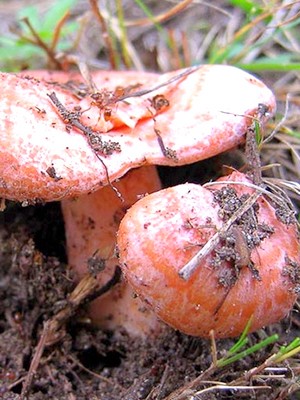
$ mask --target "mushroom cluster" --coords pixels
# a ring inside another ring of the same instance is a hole
[[[80,279],[87,271],[89,258],[94,255],[105,262],[105,269],[99,275],[99,281],[104,285],[112,276],[118,260],[114,252],[118,227],[127,209],[142,197],[161,188],[155,165],[179,166],[208,158],[232,148],[243,142],[246,134],[255,121],[262,126],[274,113],[276,105],[273,94],[261,81],[245,72],[234,67],[213,65],[205,65],[160,75],[142,72],[110,71],[100,71],[92,73],[93,85],[92,89],[78,73],[32,71],[18,75],[0,73],[2,92],[2,112],[0,116],[1,143],[0,154],[0,196],[27,204],[61,200],[66,229],[68,260]],[[113,329],[117,326],[122,326],[132,334],[147,334],[160,328],[155,315],[133,293],[127,282],[122,282],[99,300],[95,300],[91,306],[91,314],[96,321],[106,328]],[[122,265],[128,265],[128,259],[124,256],[125,248],[130,241],[128,237],[124,239],[125,246],[119,243]],[[127,267],[125,273],[128,281],[132,284]]]

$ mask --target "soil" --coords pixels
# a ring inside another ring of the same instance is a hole
[[[155,391],[151,398],[162,398],[186,380],[194,377],[204,368],[209,366],[209,347],[206,342],[191,338],[169,329],[159,339],[141,340],[129,338],[125,332],[104,332],[92,326],[83,308],[77,315],[75,319],[69,322],[58,345],[49,346],[44,353],[30,388],[30,399],[44,399],[48,398],[69,399],[143,399],[148,398],[150,392]],[[75,285],[71,272],[68,268],[64,251],[64,233],[60,205],[56,203],[24,208],[17,204],[8,202],[4,213],[0,214],[1,222],[0,235],[1,239],[0,302],[0,396],[6,399],[17,399],[41,333],[45,321],[50,318],[65,306],[67,296],[74,289]]]
[[[28,398],[32,400],[57,399],[138,400],[147,399],[158,400],[163,399],[172,392],[208,369],[212,361],[210,341],[190,337],[166,327],[165,332],[158,338],[150,338],[146,340],[129,338],[125,331],[107,332],[92,326],[83,306],[66,325],[60,328],[60,338],[53,344],[45,348],[29,388]],[[4,399],[19,399],[23,384],[42,334],[44,323],[65,307],[68,296],[75,286],[74,280],[66,262],[64,230],[59,203],[52,203],[43,205],[24,207],[12,202],[7,202],[5,212],[1,213],[0,237],[2,243],[0,257],[0,395]],[[227,369],[221,370],[208,377],[212,380],[230,382],[268,357],[271,346],[250,358],[246,358]],[[250,343],[254,343],[269,334],[279,333],[281,344],[297,336],[299,327],[299,320],[296,314],[292,314],[283,322],[250,335]],[[192,166],[189,170],[189,181],[199,181],[197,174],[202,170],[210,171],[210,176],[216,175],[216,167],[224,160],[217,158]],[[221,356],[233,344],[234,340],[223,340],[216,343]],[[229,398],[228,391],[207,397],[198,395],[197,399]],[[186,170],[178,168],[175,175],[177,184],[186,178]],[[171,178],[169,168],[162,168],[160,172],[163,179],[168,185]],[[238,399],[249,398],[249,392],[239,392],[238,396],[232,391],[231,395]],[[272,382],[272,394],[281,388],[283,381]],[[270,390],[265,389],[256,398],[263,399],[270,398]],[[207,384],[203,383],[197,388],[205,388]],[[263,383],[268,386],[267,380]]]

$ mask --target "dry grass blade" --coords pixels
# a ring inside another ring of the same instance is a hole
[[[262,386],[264,385],[258,386],[252,386],[254,385],[249,386],[233,385],[229,385],[224,383],[222,384],[217,384],[201,390],[194,393],[193,395],[193,399],[197,400],[198,398],[199,400],[202,398],[198,396],[200,396],[207,393],[217,391],[227,391],[231,393],[232,393],[233,390],[234,392],[241,391],[252,391],[268,390],[268,391],[272,390],[272,386]]]
[[[66,22],[69,18],[70,17],[70,13],[71,12],[67,11],[58,22],[55,27],[55,31],[54,32],[52,42],[50,48],[52,52],[54,52],[59,42],[60,37],[62,29]]]
[[[122,43],[123,40],[123,45],[127,54],[130,59],[133,68],[139,71],[145,70],[145,67],[138,52],[135,48],[130,39],[126,31],[126,38],[124,38],[124,34],[123,29],[121,25],[120,19],[110,15],[106,10],[102,10],[102,14],[106,21],[109,21],[111,29],[119,42]],[[126,27],[126,22],[124,19],[124,31]],[[123,57],[124,59],[124,54]]]
[[[32,41],[31,42],[39,47],[44,50],[48,57],[50,63],[52,63],[56,69],[62,69],[62,65],[61,64],[56,58],[56,53],[55,55],[53,44],[49,47],[47,43],[44,42],[31,24],[29,19],[27,17],[23,18],[23,20],[24,24],[25,23],[28,28],[34,39],[34,40],[29,39],[31,38],[24,38],[28,41]],[[63,22],[65,21],[64,19]]]
[[[117,69],[116,53],[115,53],[111,37],[108,32],[106,22],[100,11],[98,4],[96,0],[89,0],[90,2],[91,8],[99,23],[102,31],[102,36],[105,43],[110,63],[110,65],[112,69]]]
[[[193,0],[183,0],[169,10],[159,15],[154,17],[153,19],[145,18],[133,21],[128,21],[125,23],[127,27],[134,26],[140,26],[151,25],[154,23],[161,23],[166,21],[166,20],[178,15],[181,12],[186,8],[192,3],[193,3]]]

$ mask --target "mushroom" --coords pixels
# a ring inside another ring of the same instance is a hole
[[[233,214],[239,211],[248,198],[255,193],[250,180],[241,172],[234,172],[229,176],[221,179],[218,184],[206,188],[195,184],[184,184],[158,191],[140,200],[130,208],[120,224],[117,242],[119,253],[120,264],[126,279],[138,295],[162,320],[176,329],[193,336],[208,337],[212,329],[218,338],[239,336],[251,320],[251,331],[278,321],[287,315],[296,300],[300,285],[300,246],[295,217],[282,203],[273,203],[272,198],[259,192],[257,201],[229,225],[228,229],[222,232],[222,228]],[[184,267],[213,237],[217,237],[216,245],[204,255],[188,279],[181,278]]]
[[[81,195],[77,200],[68,199],[62,200],[62,209],[65,223],[68,259],[70,266],[76,270],[79,277],[83,277],[87,270],[87,261],[94,253],[96,256],[96,265],[98,259],[104,260],[105,268],[100,273],[98,278],[102,286],[110,280],[118,263],[115,253],[116,233],[127,208],[136,202],[140,196],[161,189],[161,184],[155,167],[145,166],[130,171],[114,185],[125,200],[122,203],[113,190],[109,186],[90,194]],[[94,323],[107,329],[114,329],[121,326],[132,335],[141,336],[147,335],[151,332],[159,332],[162,327],[153,313],[141,303],[139,299],[134,297],[132,289],[124,282],[112,288],[109,293],[92,302],[89,310]]]
[[[1,139],[0,160],[0,195],[4,198],[20,201],[24,204],[61,200],[65,221],[69,263],[76,271],[79,277],[86,273],[88,259],[94,254],[107,260],[104,273],[99,274],[100,282],[104,284],[113,273],[112,267],[117,263],[112,254],[115,241],[114,233],[125,209],[143,195],[160,188],[154,165],[183,165],[207,158],[229,149],[243,142],[247,131],[256,119],[262,125],[275,111],[275,100],[273,94],[261,81],[243,71],[233,67],[205,65],[160,75],[147,73],[102,71],[92,74],[95,85],[91,93],[77,73],[31,71],[21,76],[0,73],[2,92],[2,112],[0,118]],[[149,317],[145,318],[145,312],[126,285],[122,284],[124,289],[116,288],[103,299],[97,300],[91,305],[96,319],[111,329],[120,324],[135,335],[155,329],[155,323]],[[129,311],[132,307],[137,311],[134,317],[129,317]],[[128,300],[124,308],[125,296]],[[261,112],[261,104],[265,112]]]

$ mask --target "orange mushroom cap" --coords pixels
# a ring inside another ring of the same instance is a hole
[[[211,330],[215,331],[216,337],[232,337],[242,333],[248,321],[252,321],[251,327],[252,331],[282,319],[289,311],[295,302],[300,285],[300,247],[295,218],[284,222],[277,217],[276,209],[265,195],[261,195],[248,213],[244,214],[220,240],[218,244],[204,259],[188,280],[183,280],[178,273],[222,226],[226,220],[226,213],[236,210],[255,189],[245,186],[249,181],[243,174],[235,172],[225,180],[246,184],[231,184],[221,183],[209,189],[193,184],[185,184],[158,191],[140,200],[131,207],[121,222],[117,240],[120,264],[127,280],[134,290],[164,322],[181,331],[194,336],[208,337]]]
[[[129,169],[145,165],[182,165],[213,156],[238,144],[244,140],[245,133],[255,117],[262,125],[275,111],[275,100],[273,94],[261,81],[243,71],[230,66],[204,65],[199,67],[158,75],[141,72],[111,71],[93,73],[93,79],[101,94],[115,90],[119,86],[129,90],[132,97],[128,97],[111,105],[111,116],[106,121],[99,117],[99,109],[87,94],[80,100],[66,81],[80,81],[78,74],[62,73],[27,72],[36,78],[0,73],[1,92],[0,137],[0,195],[6,198],[23,201],[30,200],[52,201],[94,191],[107,184],[107,176],[112,181],[124,175]],[[111,146],[109,154],[95,153],[85,134],[72,125],[68,129],[49,97],[52,91],[67,110],[74,111],[81,107],[80,121],[95,133],[104,145]],[[141,96],[135,96],[134,91],[160,87]],[[158,95],[170,104],[162,108],[156,103]],[[163,154],[162,147],[159,143],[159,136],[164,147],[172,152],[173,156],[169,157]],[[266,113],[259,112],[261,103],[265,106]],[[81,79],[81,86],[75,85],[79,90],[83,83]],[[105,167],[99,158],[103,159]]]

